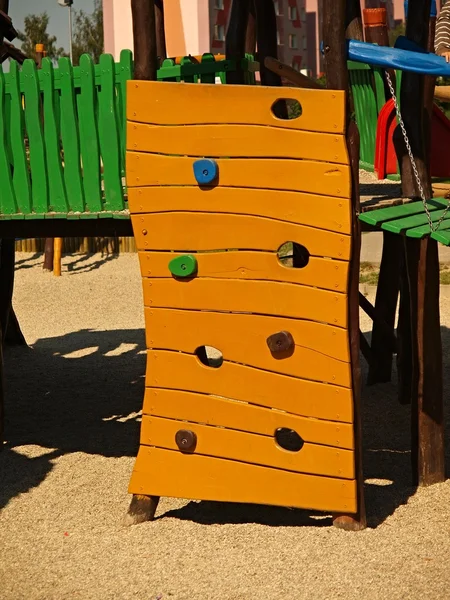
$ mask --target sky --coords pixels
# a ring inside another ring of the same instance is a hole
[[[68,29],[68,8],[63,7],[58,4],[57,0],[9,0],[9,15],[12,19],[15,30],[23,31],[24,27],[24,18],[29,14],[40,14],[46,11],[50,18],[48,29],[49,34],[57,36],[57,47],[62,46],[68,51],[69,44],[68,43],[69,36]],[[83,10],[89,13],[93,11],[93,0],[74,0],[72,8],[75,10]],[[20,48],[20,42],[16,40],[12,42]]]

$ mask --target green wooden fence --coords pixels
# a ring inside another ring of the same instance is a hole
[[[11,61],[9,73],[0,73],[0,219],[29,219],[52,218],[81,219],[102,217],[127,218],[125,188],[126,81],[132,78],[133,67],[131,50],[122,50],[119,63],[115,64],[112,55],[105,54],[100,57],[99,64],[95,65],[89,55],[82,55],[79,67],[73,67],[68,57],[59,59],[57,69],[49,58],[43,58],[42,68],[38,70],[33,60],[25,60],[21,70],[15,61]]]

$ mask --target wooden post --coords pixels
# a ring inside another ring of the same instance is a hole
[[[245,49],[245,53],[255,56],[256,50],[256,14],[255,9],[254,0],[250,0],[250,7],[248,17],[246,36]]]
[[[165,35],[164,18],[164,7],[163,0],[155,0],[155,18],[156,40],[156,50],[158,59],[162,62],[167,56]]]
[[[156,80],[157,68],[156,17],[155,16],[155,4],[154,0],[131,0],[134,46],[134,80]]]
[[[277,41],[277,30],[276,15],[273,0],[255,0],[257,37],[258,57],[260,64],[260,70],[261,84],[269,86],[282,86],[281,77],[267,68],[264,63],[265,58],[269,56],[274,58],[278,58]]]
[[[361,235],[359,223],[357,216],[359,209],[359,134],[356,124],[347,118],[347,144],[350,157],[352,176],[352,248],[349,279],[349,297],[348,314],[352,379],[352,387],[354,404],[355,452],[355,466],[357,483],[358,505],[358,513],[354,515],[336,515],[333,523],[338,527],[350,530],[359,530],[365,528],[366,524],[363,482],[362,460],[361,425],[360,403],[361,399],[361,390],[359,326],[359,271]],[[346,0],[323,0],[323,37],[325,60],[325,68],[328,88],[348,91],[348,75],[345,37],[346,27],[346,18],[349,14]],[[356,9],[356,1],[353,8]]]
[[[55,238],[54,243],[54,262],[53,267],[54,275],[57,276],[61,276],[61,269],[62,247],[62,238]]]
[[[408,275],[411,325],[411,359],[402,365],[402,378],[411,377],[412,456],[413,481],[420,485],[428,485],[445,480],[442,369],[442,350],[440,332],[439,299],[439,264],[437,242],[428,238],[421,240],[407,239],[405,245],[406,260]],[[406,71],[402,77],[401,97],[403,118],[426,197],[431,197],[431,186],[424,128],[424,77]],[[427,49],[431,0],[410,0],[406,32],[407,37]],[[397,137],[396,149],[400,160],[403,194],[409,197],[420,197],[417,183],[402,139]],[[411,364],[412,368],[409,374],[405,369]]]
[[[226,59],[236,60],[236,69],[233,73],[232,71],[226,73],[226,80],[228,84],[245,84],[244,72],[240,66],[240,60],[244,57],[246,48],[247,27],[249,18],[250,0],[233,0],[229,20],[226,37],[225,47]]]

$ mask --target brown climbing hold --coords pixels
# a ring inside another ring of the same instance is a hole
[[[292,350],[295,346],[293,337],[288,331],[282,331],[277,333],[273,334],[267,338],[267,344],[271,352],[276,353],[280,352],[284,352]]]
[[[197,437],[194,431],[186,430],[179,430],[175,436],[175,440],[178,447],[181,451],[186,452],[193,452],[195,449],[197,441]]]

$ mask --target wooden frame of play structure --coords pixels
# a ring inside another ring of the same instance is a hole
[[[58,153],[60,134],[55,112],[55,87],[46,94],[44,80],[56,77],[49,62],[38,75],[33,64],[25,62],[22,72],[29,76],[24,90],[13,66],[11,83],[18,100],[24,93],[35,114],[27,128],[31,149],[42,148],[35,160],[54,160],[57,177],[44,178],[51,195],[58,183],[68,197],[87,199],[80,204],[69,203],[52,212],[53,204],[30,191],[22,129],[15,160],[8,149],[8,127],[22,127],[22,102],[9,101],[16,117],[4,110],[6,89],[0,76],[0,166],[6,174],[2,179],[2,208],[8,194],[15,199],[14,210],[0,218],[2,247],[0,311],[2,330],[6,331],[11,304],[14,258],[10,242],[15,237],[52,237],[131,234],[129,208],[143,280],[148,356],[140,449],[129,487],[133,496],[128,515],[130,524],[154,518],[160,496],[281,505],[332,512],[336,526],[354,530],[366,527],[361,449],[360,349],[370,361],[372,383],[390,377],[394,344],[394,321],[400,280],[402,289],[397,337],[401,399],[411,402],[413,479],[423,486],[445,479],[437,232],[430,233],[408,153],[401,139],[397,145],[405,203],[362,214],[359,198],[359,133],[350,111],[347,39],[363,40],[359,0],[324,0],[323,44],[327,90],[277,62],[276,19],[272,0],[234,0],[226,39],[226,57],[166,59],[163,1],[132,0],[134,43],[134,76],[127,84],[127,203],[112,210],[97,178],[94,193],[83,194],[90,165],[82,169],[83,147],[73,147],[73,162],[62,164]],[[59,102],[65,102],[72,115],[61,130],[62,142],[99,144],[97,135],[82,137],[78,128],[92,122],[97,99],[117,126],[117,89],[111,57],[103,57],[100,87],[94,90],[95,66],[85,57],[79,79],[86,87],[75,95],[70,63],[60,62]],[[402,113],[426,198],[432,197],[426,153],[428,99],[422,74],[404,72],[402,79]],[[375,308],[359,294],[361,226],[384,230],[384,249]],[[431,0],[411,0],[406,36],[426,49]],[[360,304],[375,321],[370,349],[359,329]],[[257,44],[261,85],[255,85],[251,56]],[[279,249],[292,242],[292,266],[279,258]],[[432,222],[442,216],[442,201],[428,203]],[[89,96],[89,119],[78,110],[84,90]],[[214,346],[224,359],[215,365],[206,348]],[[120,136],[111,129],[120,166]],[[32,191],[36,183],[36,162],[30,163]],[[282,87],[281,73],[300,87]],[[291,120],[287,100],[301,108]],[[213,85],[219,72],[225,85]]]

